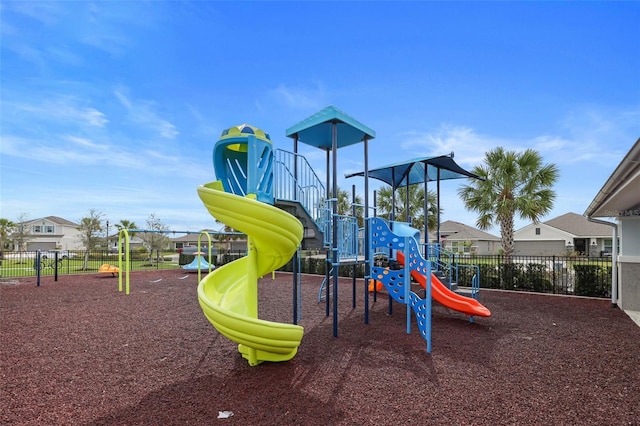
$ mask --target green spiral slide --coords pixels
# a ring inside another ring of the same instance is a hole
[[[197,187],[198,194],[211,215],[221,222],[247,235],[248,239],[248,255],[225,265],[208,274],[198,285],[199,304],[208,320],[222,335],[239,344],[238,350],[252,367],[264,361],[276,362],[289,360],[295,356],[303,336],[303,326],[266,321],[258,318],[257,286],[258,278],[286,264],[296,251],[303,237],[303,227],[299,220],[282,210],[257,200],[251,193],[245,197],[225,192],[221,180]]]

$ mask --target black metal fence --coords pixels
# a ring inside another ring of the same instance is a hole
[[[473,276],[479,269],[480,288],[511,290],[529,292],[560,294],[594,297],[611,297],[612,263],[610,257],[552,256],[513,256],[509,259],[497,255],[495,256],[455,256],[451,268],[455,271],[452,275],[457,276],[457,285],[471,288]],[[316,257],[301,258],[300,268],[303,273],[324,275],[326,270],[326,262],[324,258]],[[356,277],[363,277],[365,273],[363,264],[355,266],[340,266],[339,276],[352,277],[355,269]],[[282,270],[292,271],[293,265],[291,260]],[[478,266],[471,269],[467,266]]]
[[[513,256],[509,259],[499,256],[486,256],[464,257],[456,257],[457,264],[473,264],[479,267],[481,288],[485,288],[572,295],[595,297],[611,297],[612,263],[610,257],[556,256]],[[469,268],[459,268],[459,285],[470,286],[471,277],[464,274]]]
[[[509,259],[502,256],[461,256],[455,256],[451,266],[456,272],[458,286],[471,286],[473,275],[479,270],[481,288],[510,290],[595,297],[611,297],[612,266],[611,257],[553,256],[513,256]],[[35,276],[39,266],[41,275],[96,274],[102,264],[118,265],[118,254],[105,251],[81,251],[41,251],[39,265],[37,261],[37,252],[3,252],[0,257],[0,278],[15,278]],[[148,252],[131,251],[131,270],[176,269],[192,261],[194,255],[182,254],[154,254],[150,256]],[[324,275],[326,270],[326,260],[323,256],[301,257],[300,264],[301,273]],[[219,253],[209,261],[217,267],[246,255],[244,251]],[[364,264],[354,266],[340,266],[339,275],[347,277],[363,277],[365,273]],[[281,271],[293,271],[293,260],[281,268]],[[470,264],[479,268],[469,268]]]
[[[80,274],[94,274],[99,272],[101,266],[106,264],[118,266],[119,260],[118,254],[104,250],[93,250],[88,252],[84,250],[44,250],[42,251],[0,252],[0,278],[13,278],[32,277],[37,275],[38,269],[41,276],[46,276]],[[163,269],[177,269],[186,264],[190,263],[194,258],[196,254],[172,253],[155,253],[151,254],[145,250],[133,250],[130,252],[131,270],[139,271]],[[213,265],[220,265],[247,255],[245,251],[233,251],[213,255],[209,262]]]

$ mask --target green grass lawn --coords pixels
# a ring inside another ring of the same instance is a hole
[[[106,263],[113,265],[118,266],[118,256],[110,256],[108,257],[90,257],[86,269],[84,269],[84,259],[80,257],[76,257],[68,259],[61,259],[57,266],[59,275],[78,274],[86,274],[97,273],[100,266]],[[12,278],[36,276],[36,271],[34,259],[26,256],[21,259],[3,259],[0,268],[0,277],[5,278]],[[131,260],[130,265],[132,271],[178,269],[180,266],[176,260],[174,261],[167,255],[159,262],[141,259]],[[50,259],[42,260],[41,275],[54,275],[56,270],[54,261]]]

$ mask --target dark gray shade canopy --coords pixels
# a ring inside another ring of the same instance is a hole
[[[402,186],[424,183],[426,176],[427,181],[446,180],[450,179],[469,178],[481,179],[480,177],[460,167],[453,159],[453,155],[443,155],[445,156],[419,158],[374,169],[368,171],[368,176],[379,180],[395,188]],[[364,172],[345,175],[346,178],[357,176],[364,176]],[[440,172],[438,177],[438,169]],[[425,175],[425,168],[427,172]]]

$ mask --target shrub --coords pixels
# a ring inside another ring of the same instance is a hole
[[[499,271],[499,275],[501,279],[501,288],[504,289],[518,290],[523,289],[522,276],[522,265],[515,263],[503,263],[498,266]]]
[[[498,269],[495,265],[479,264],[480,270],[480,284],[482,288],[501,289],[501,281]]]
[[[461,286],[471,287],[472,285],[473,276],[476,274],[477,270],[475,267],[464,267],[458,266],[458,279],[457,283]]]
[[[597,265],[575,264],[573,267],[576,273],[575,291],[574,289],[574,295],[596,297],[608,297],[610,294],[610,283],[609,278],[611,275],[611,267],[601,267]]]
[[[551,281],[547,279],[547,271],[545,265],[538,263],[528,263],[522,277],[522,287],[528,290],[532,290],[536,292],[548,292],[552,289],[552,285]]]

